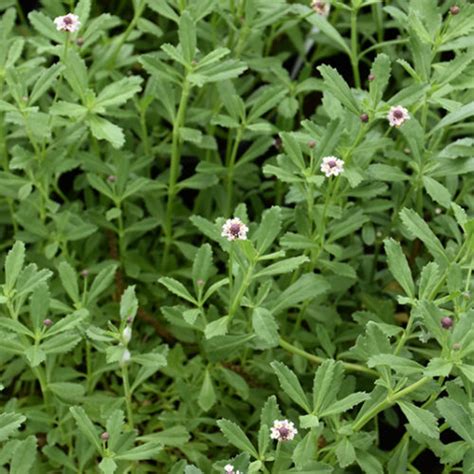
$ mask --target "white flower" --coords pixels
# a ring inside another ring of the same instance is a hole
[[[387,118],[389,120],[390,126],[399,128],[405,121],[410,120],[410,116],[407,109],[399,105],[400,106],[395,106],[390,109],[388,113]]]
[[[125,349],[122,354],[122,356],[119,363],[122,366],[126,365],[131,359],[131,354],[129,350],[127,349]]]
[[[321,0],[312,0],[311,5],[312,9],[318,14],[323,16],[326,17],[329,15],[330,9],[330,5],[327,1]]]
[[[270,438],[279,441],[289,441],[293,440],[295,436],[298,432],[294,425],[294,423],[287,420],[275,420],[271,429],[271,433]]]
[[[325,177],[337,176],[344,171],[344,161],[334,156],[330,156],[322,158],[321,171],[327,176]]]
[[[64,16],[55,17],[54,22],[58,31],[76,32],[79,28],[81,24],[78,16],[74,14],[70,13]]]
[[[122,333],[122,340],[124,344],[125,345],[126,345],[130,342],[132,335],[132,329],[130,326],[126,326]]]
[[[242,474],[241,471],[237,470],[238,471],[234,471],[234,466],[230,464],[227,464],[224,468],[225,474]]]
[[[248,227],[238,218],[234,218],[232,219],[228,219],[223,226],[221,236],[227,238],[227,240],[232,241],[238,239],[242,240],[246,240],[247,238]]]

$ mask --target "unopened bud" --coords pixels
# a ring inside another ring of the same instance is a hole
[[[198,279],[196,282],[197,286],[202,287],[205,283],[206,282],[202,279]]]
[[[444,317],[442,318],[441,319],[441,325],[443,328],[448,330],[449,329],[453,326],[453,319],[450,317]]]
[[[310,140],[307,145],[309,145],[307,146],[311,149],[315,148],[316,144],[316,141],[312,140]]]
[[[436,208],[435,209],[435,214],[440,215],[442,213],[442,209],[438,207]]]
[[[404,150],[403,150],[405,154],[409,155],[411,154],[411,150],[408,148],[404,148]]]
[[[460,343],[456,342],[458,343],[454,343],[452,347],[453,349],[453,350],[457,351],[461,349],[461,347],[462,347]]]
[[[123,366],[127,364],[131,359],[131,354],[129,350],[127,349],[125,349],[123,353],[120,361],[120,365]]]
[[[467,300],[469,300],[471,297],[471,293],[468,291],[464,291],[462,294],[463,298]]]
[[[52,326],[53,325],[53,321],[50,319],[46,319],[43,321],[43,325],[48,328]]]
[[[102,433],[100,437],[102,441],[108,441],[110,437],[109,433],[106,431]]]
[[[84,38],[82,37],[78,37],[76,40],[76,44],[78,47],[82,47],[84,43]]]
[[[107,179],[107,180],[109,183],[113,183],[117,181],[117,176],[113,175],[109,175]]]
[[[368,114],[364,113],[360,115],[360,118],[361,122],[366,123],[369,121],[369,117]]]
[[[89,275],[89,270],[87,269],[83,269],[80,273],[80,274],[83,278],[87,278]]]
[[[283,150],[282,149],[282,142],[281,138],[277,136],[274,140],[273,142],[273,146],[279,151]]]
[[[130,326],[126,326],[128,327],[125,327],[122,333],[122,340],[124,344],[124,345],[128,345],[132,337],[132,329]]]
[[[450,11],[451,15],[455,16],[459,14],[460,12],[460,7],[456,5],[453,5],[450,9]]]
[[[371,82],[375,80],[375,78],[376,78],[374,74],[369,74],[368,76],[368,80]]]
[[[126,319],[127,324],[129,324],[129,325],[133,323],[134,318],[131,316],[127,317],[127,321]]]

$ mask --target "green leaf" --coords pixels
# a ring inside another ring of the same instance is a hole
[[[124,145],[125,141],[125,137],[122,129],[116,125],[105,119],[101,117],[95,115],[91,115],[87,118],[87,122],[94,137],[100,140],[105,140],[109,142],[115,148],[120,148]]]
[[[408,262],[399,243],[392,239],[385,239],[384,242],[385,251],[387,255],[388,263],[390,271],[405,292],[410,298],[414,298],[415,291],[415,287]]]
[[[287,133],[280,133],[285,152],[290,159],[300,171],[303,171],[306,167],[301,148],[299,144],[293,134]]]
[[[33,466],[35,462],[36,458],[36,448],[37,440],[35,435],[29,436],[18,444],[13,453],[12,460],[11,459],[9,474],[28,474]]]
[[[194,58],[196,50],[196,27],[193,19],[189,12],[185,10],[182,14],[179,23],[179,29],[178,31],[180,44],[183,56],[188,64],[190,64]]]
[[[149,441],[155,441],[159,443],[164,446],[168,446],[177,447],[185,445],[190,439],[190,435],[187,429],[183,426],[178,425],[152,434],[141,436],[137,438],[138,440]]]
[[[76,51],[69,50],[66,62],[66,67],[63,74],[70,86],[79,97],[84,97],[88,86],[88,71],[85,62]]]
[[[427,247],[434,257],[440,258],[447,262],[447,257],[441,243],[425,221],[413,210],[411,209],[404,208],[400,214],[403,223],[412,235],[420,239]]]
[[[183,299],[187,301],[192,303],[197,306],[197,302],[186,288],[185,288],[183,284],[176,280],[170,277],[162,277],[157,281],[161,284],[166,287],[169,291]]]
[[[209,278],[211,274],[212,266],[212,247],[208,244],[203,244],[198,250],[195,257],[193,262],[192,273],[192,278],[195,285],[205,284]]]
[[[74,406],[69,408],[70,412],[74,418],[78,427],[81,432],[91,443],[96,449],[100,453],[102,452],[102,448],[99,439],[99,434],[92,422],[82,407]]]
[[[265,348],[275,347],[279,345],[279,339],[278,326],[271,312],[265,308],[260,307],[253,310],[252,320],[253,328],[257,337],[265,342]]]
[[[304,437],[296,446],[293,451],[292,458],[297,468],[301,468],[307,463],[309,459],[315,459],[318,447],[318,435],[315,431],[311,430]]]
[[[143,81],[142,77],[134,76],[132,77],[127,77],[108,85],[101,91],[96,100],[95,107],[108,107],[121,105],[125,103],[141,90],[141,84]]]
[[[207,324],[205,330],[205,335],[206,339],[210,339],[217,336],[224,336],[227,332],[228,328],[229,316],[225,316],[218,319]]]
[[[259,254],[262,255],[270,248],[281,230],[281,223],[282,219],[281,214],[281,208],[277,206],[274,206],[263,212],[261,222],[253,237],[256,243],[256,249]]]
[[[202,410],[206,412],[210,410],[215,404],[217,399],[216,395],[210,374],[208,370],[206,370],[201,388],[198,399],[198,403]]]
[[[320,414],[321,417],[329,416],[345,412],[349,410],[358,404],[362,403],[370,398],[369,394],[362,392],[357,392],[351,394],[344,398],[333,403]]]
[[[131,317],[132,321],[135,317],[138,309],[138,301],[135,292],[135,285],[127,287],[127,288],[122,295],[120,303],[120,317],[122,321],[124,321]]]
[[[425,435],[430,438],[437,439],[439,438],[439,430],[437,424],[437,420],[434,414],[427,410],[418,407],[411,403],[401,401],[397,403],[406,417],[411,427],[414,431]]]
[[[275,361],[270,364],[275,372],[279,380],[282,389],[292,400],[307,412],[312,413],[306,396],[296,375],[287,366],[280,362]]]
[[[21,424],[26,421],[26,417],[22,415],[16,413],[10,412],[5,412],[0,414],[0,443],[6,440],[17,431]]]
[[[109,288],[114,279],[117,267],[117,263],[112,263],[114,264],[109,265],[101,270],[92,283],[87,299],[89,304],[97,299],[105,290]]]
[[[316,371],[313,383],[313,413],[318,415],[328,407],[332,402],[336,400],[337,394],[341,386],[344,374],[344,370],[342,364],[333,360],[328,359],[321,364]]]
[[[156,442],[151,441],[120,454],[115,456],[114,459],[118,460],[135,461],[154,459],[163,449],[162,445]]]
[[[375,108],[382,99],[383,94],[388,84],[389,79],[391,70],[391,62],[389,57],[386,54],[382,53],[377,55],[372,65],[371,73],[375,78],[369,82],[369,92],[372,102],[372,103]]]
[[[474,102],[470,102],[467,104],[462,106],[458,109],[448,114],[431,129],[430,134],[431,134],[438,130],[448,126],[465,120],[470,117],[474,116]]]
[[[354,463],[356,459],[356,455],[355,450],[352,444],[346,436],[337,444],[335,451],[336,456],[340,466],[344,469]]]
[[[299,256],[286,259],[273,264],[256,273],[253,278],[255,279],[260,278],[264,276],[269,276],[282,274],[294,271],[297,268],[302,264],[309,261],[308,257],[304,256]]]
[[[98,466],[101,472],[105,474],[111,474],[115,473],[117,466],[115,462],[112,458],[108,457],[104,457],[101,461]]]
[[[352,112],[357,115],[360,115],[360,111],[359,106],[350,88],[337,70],[330,66],[326,65],[322,65],[317,68],[320,72],[325,82],[325,84],[329,91],[346,107]]]
[[[254,447],[248,438],[239,426],[228,420],[222,419],[216,422],[226,438],[229,442],[240,450],[246,452],[258,460],[258,454]]]
[[[65,33],[58,32],[51,18],[47,16],[43,13],[39,11],[33,11],[28,14],[28,18],[35,29],[41,34],[47,38],[56,42],[61,43],[66,39]]]
[[[442,398],[435,403],[440,413],[449,425],[459,436],[472,445],[474,442],[474,425],[472,415],[461,405],[457,401],[447,398]]]
[[[337,30],[337,29],[332,26],[324,16],[317,14],[312,14],[307,16],[307,20],[316,27],[331,40],[333,45],[346,53],[351,57],[351,51],[349,47],[344,39]]]
[[[35,345],[36,346],[31,346],[26,349],[25,354],[26,357],[31,367],[35,367],[42,363],[46,358],[46,355],[44,351],[37,346]]]
[[[8,253],[5,262],[5,286],[4,291],[7,295],[12,291],[15,286],[16,281],[23,267],[24,262],[25,258],[25,246],[23,242],[17,241],[12,248]]]
[[[48,383],[48,388],[61,400],[67,402],[79,402],[83,397],[85,393],[85,390],[83,386],[77,383],[65,382],[57,382],[53,383]]]
[[[32,90],[28,101],[28,105],[31,106],[40,99],[43,95],[53,84],[56,80],[58,76],[63,70],[65,66],[59,63],[57,63],[44,70],[37,80]]]
[[[447,188],[437,181],[432,178],[428,176],[423,176],[423,183],[426,190],[432,199],[439,204],[445,208],[450,210],[451,202],[451,195]]]
[[[77,278],[77,274],[74,268],[70,264],[64,261],[59,264],[58,270],[61,282],[64,288],[71,299],[75,303],[80,303],[79,289],[78,284]]]

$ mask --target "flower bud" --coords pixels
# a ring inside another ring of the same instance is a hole
[[[469,300],[471,298],[471,294],[470,291],[464,291],[462,294],[463,298],[467,300]]]
[[[441,325],[444,329],[448,330],[449,329],[453,326],[453,319],[450,317],[446,316],[446,317],[441,318]]]
[[[460,12],[460,7],[456,5],[454,5],[450,7],[450,11],[451,15],[455,16],[459,14]]]
[[[120,362],[119,361],[120,366],[124,366],[128,364],[128,363],[131,359],[131,354],[129,350],[127,349],[125,349],[122,355]]]
[[[360,115],[360,118],[361,122],[366,123],[369,121],[369,117],[368,114],[364,113]]]
[[[113,175],[109,175],[107,178],[107,181],[110,183],[115,183],[117,180],[117,176]]]
[[[368,77],[368,81],[372,82],[373,81],[374,81],[376,77],[375,76],[374,74],[369,74]]]
[[[89,275],[89,271],[86,267],[86,269],[83,269],[80,273],[80,274],[83,278],[87,278]]]
[[[311,149],[315,148],[316,144],[316,141],[312,140],[310,140],[307,145],[309,145],[307,146]]]
[[[52,326],[53,325],[53,321],[50,319],[46,319],[43,321],[43,325],[48,328]]]
[[[76,44],[78,47],[82,47],[84,43],[84,38],[82,37],[78,37],[76,40]]]
[[[122,333],[122,341],[124,345],[128,345],[129,341],[130,342],[132,335],[132,329],[130,326],[126,326],[128,327],[125,327]]]
[[[458,341],[457,343],[454,343],[452,347],[452,349],[456,351],[460,350],[462,346],[461,345]]]
[[[102,433],[100,437],[102,441],[108,441],[110,437],[109,433],[106,431]]]

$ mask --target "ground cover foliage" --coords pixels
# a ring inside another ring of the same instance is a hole
[[[44,0],[30,12],[26,3],[0,0],[0,204],[2,263],[0,306],[0,472],[32,473],[339,473],[474,472],[474,311],[472,306],[474,125],[474,5],[464,2],[421,0],[318,2],[275,0],[142,0],[107,2]]]

